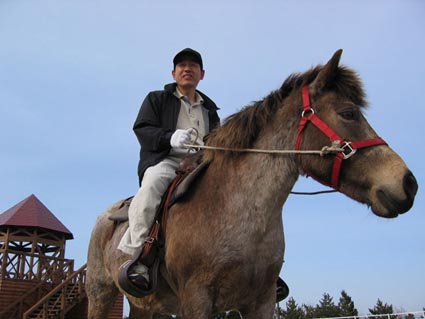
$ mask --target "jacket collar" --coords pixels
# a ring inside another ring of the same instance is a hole
[[[174,83],[170,83],[165,85],[164,88],[165,91],[170,94],[173,94],[176,89],[177,85],[177,84],[175,81]]]
[[[219,109],[213,101],[207,96],[203,93],[198,90],[196,90],[201,96],[203,99],[205,103],[203,104],[206,108],[210,109],[217,110]],[[176,90],[177,84],[175,81],[174,83],[170,83],[165,85],[164,87],[164,91],[168,93],[173,95],[174,91]]]

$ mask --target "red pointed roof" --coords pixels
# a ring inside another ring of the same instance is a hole
[[[36,196],[32,194],[28,197],[6,211],[0,215],[0,226],[19,226],[38,227],[59,232],[65,234],[66,239],[73,239],[73,235],[54,215],[44,204],[40,202]]]

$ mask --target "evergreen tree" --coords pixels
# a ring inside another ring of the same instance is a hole
[[[304,310],[305,318],[312,318],[316,317],[315,312],[316,314],[316,310],[315,307],[308,305],[303,304],[302,307]]]
[[[340,312],[340,316],[357,316],[358,312],[354,305],[354,303],[349,295],[343,290],[342,290],[338,305]]]
[[[297,305],[293,297],[290,297],[286,303],[286,310],[281,309],[280,316],[281,318],[288,319],[302,319],[306,318],[305,314],[302,308]]]
[[[282,309],[279,304],[280,303],[277,303],[274,310],[273,314],[272,319],[281,319],[283,318],[282,315],[283,310]]]
[[[385,303],[378,298],[377,304],[376,304],[373,309],[369,308],[370,313],[373,314],[377,315],[380,314],[392,314],[394,313],[393,308],[393,306],[386,303]],[[380,319],[380,317],[371,317],[369,318],[376,319]],[[396,318],[397,316],[393,315],[395,316],[390,316],[390,318]]]
[[[317,318],[337,317],[340,316],[340,310],[334,303],[333,299],[328,293],[324,293],[322,299],[320,300],[318,305],[316,305],[314,313]]]

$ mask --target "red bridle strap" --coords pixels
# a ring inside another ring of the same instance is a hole
[[[303,109],[299,126],[295,149],[300,150],[302,138],[302,133],[308,122],[310,122],[314,125],[332,141],[330,142],[338,142],[343,151],[336,154],[334,160],[331,179],[331,183],[324,182],[313,176],[318,181],[337,190],[338,190],[339,184],[340,173],[343,160],[352,156],[359,149],[365,148],[378,145],[388,145],[381,137],[352,142],[348,142],[343,139],[314,113],[314,110],[311,105],[308,86],[304,86],[302,89]]]

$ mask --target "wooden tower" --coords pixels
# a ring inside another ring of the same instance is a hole
[[[33,194],[26,198],[0,215],[0,318],[16,319],[43,318],[59,318],[80,319],[87,318],[87,300],[85,292],[85,282],[86,264],[74,271],[74,259],[65,259],[65,248],[67,240],[73,239],[73,235]],[[116,302],[110,318],[122,318],[122,295]]]

